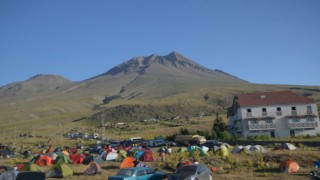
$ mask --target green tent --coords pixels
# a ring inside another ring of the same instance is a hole
[[[55,165],[48,171],[47,176],[49,178],[63,178],[68,176],[72,176],[73,175],[73,171],[70,167],[65,164],[57,164]]]
[[[127,152],[123,150],[119,150],[118,153],[118,157],[117,155],[116,161],[121,161],[125,158],[127,157]]]
[[[188,149],[186,147],[182,147],[178,149],[177,152],[180,153],[188,152]]]
[[[71,162],[70,158],[65,155],[61,153],[61,154],[58,155],[55,161],[55,164],[60,164],[67,163],[65,164],[71,163]]]
[[[20,171],[24,171],[39,172],[44,172],[44,169],[36,164],[32,163],[27,163],[23,164],[23,166]]]
[[[190,152],[189,156],[194,156],[195,153],[197,153],[201,156],[206,156],[206,154],[203,150],[202,148],[195,146],[190,150]]]

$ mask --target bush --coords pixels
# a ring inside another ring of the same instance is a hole
[[[219,137],[218,135],[219,139],[226,140],[231,140],[232,136],[231,135],[228,131],[224,131],[220,133],[219,132]]]

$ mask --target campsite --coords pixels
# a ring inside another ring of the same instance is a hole
[[[44,172],[47,178],[62,177],[65,179],[105,179],[116,174],[122,168],[134,166],[134,162],[138,160],[141,166],[147,166],[158,170],[170,176],[176,169],[178,163],[182,158],[185,162],[205,164],[211,171],[213,178],[236,179],[305,179],[309,178],[309,172],[315,170],[315,164],[320,158],[319,147],[308,147],[301,144],[296,145],[289,143],[284,143],[277,146],[269,145],[231,145],[224,143],[211,149],[209,148],[194,145],[184,146],[176,146],[148,147],[138,142],[121,146],[121,142],[116,146],[112,147],[106,144],[86,144],[91,141],[83,141],[65,140],[68,145],[51,147],[46,145],[29,147],[14,148],[4,145],[1,146],[2,149],[10,149],[14,153],[0,159],[0,166],[6,166],[15,167],[21,172]],[[164,148],[171,148],[171,153],[166,153],[164,160],[160,152]],[[95,148],[98,149],[95,151],[88,151]]]

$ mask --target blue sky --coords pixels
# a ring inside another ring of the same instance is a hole
[[[200,64],[211,69],[218,69],[254,83],[273,84],[320,85],[320,0],[219,0],[109,0],[53,0],[49,1],[37,0],[2,0],[0,4],[0,86],[13,82],[25,80],[37,74],[51,74],[60,75],[74,81],[84,80],[105,72],[115,66],[135,56],[147,56],[152,54],[165,55],[173,51],[177,51]]]

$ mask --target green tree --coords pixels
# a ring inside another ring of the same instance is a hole
[[[214,121],[212,130],[219,136],[219,134],[226,130],[226,125],[223,121],[221,117],[220,117],[218,113],[217,112],[216,117]]]
[[[220,133],[219,133],[218,137],[220,138],[218,139],[227,140],[231,140],[232,138],[231,134],[227,131],[226,130],[224,131]]]

